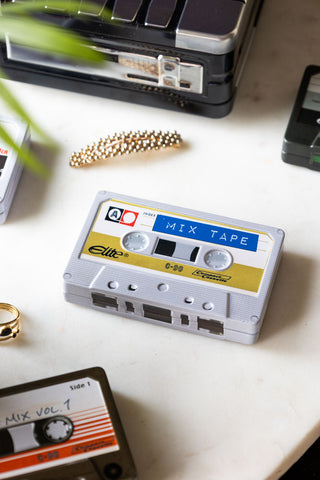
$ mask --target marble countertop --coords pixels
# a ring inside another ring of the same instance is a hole
[[[283,163],[281,159],[282,140],[302,74],[308,64],[320,64],[319,35],[320,8],[318,0],[266,0],[231,115],[221,119],[213,119],[13,82],[7,82],[34,118],[62,145],[59,154],[52,154],[33,137],[32,147],[51,170],[51,178],[46,181],[25,170],[6,223],[0,227],[1,301],[15,304],[23,314],[23,333],[14,342],[1,344],[0,388],[97,365],[103,367],[107,373],[141,480],[235,480],[277,480],[320,434],[320,386],[318,382],[320,362],[320,254],[319,189],[320,173]],[[110,315],[65,302],[62,292],[62,275],[95,195],[98,190],[107,190],[282,228],[286,234],[283,256],[258,343],[250,346],[216,340]],[[102,165],[83,170],[68,167],[69,154],[94,140],[115,132],[148,128],[179,131],[186,144],[178,151],[166,151],[115,158]]]

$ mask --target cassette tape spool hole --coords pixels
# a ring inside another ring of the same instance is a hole
[[[73,425],[72,421],[68,418],[64,416],[59,416],[52,418],[48,419],[42,426],[43,434],[48,441],[54,443],[59,443],[67,441],[71,437],[73,433]]]
[[[204,258],[205,263],[212,269],[216,271],[222,271],[227,269],[231,266],[233,262],[233,258],[230,252],[226,250],[222,249],[215,249],[207,252]]]
[[[122,241],[124,248],[128,250],[129,251],[135,252],[139,252],[144,250],[148,247],[149,243],[149,237],[145,233],[141,232],[134,231],[127,234],[123,237]]]

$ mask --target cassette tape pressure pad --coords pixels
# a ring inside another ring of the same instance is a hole
[[[101,368],[96,367],[0,390],[0,479],[29,480],[136,480],[136,472],[131,455],[106,376]]]
[[[67,10],[68,0],[65,9],[54,9],[54,1],[47,0],[42,18],[86,36],[93,42],[94,48],[103,53],[109,61],[101,68],[72,64],[55,57],[49,57],[14,44],[8,36],[0,51],[0,66],[12,78],[16,80],[135,102],[216,117],[225,116],[231,109],[235,92],[257,21],[263,0],[93,0],[90,7],[87,2],[80,1],[77,16],[70,17]],[[14,0],[0,0],[0,5]]]
[[[279,262],[284,235],[282,230],[274,228],[171,206],[106,192],[99,192],[78,241],[64,275],[65,297],[68,301],[100,310],[208,336],[251,344],[257,340]]]

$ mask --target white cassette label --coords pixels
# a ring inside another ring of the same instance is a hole
[[[320,110],[320,76],[319,74],[317,75],[313,75],[310,80],[308,87],[307,92],[305,96],[304,101],[302,106],[303,108],[319,112]]]
[[[170,212],[164,211],[111,199],[102,203],[86,241],[80,257],[98,262],[118,262],[137,267],[151,269],[188,278],[196,282],[203,281],[252,293],[257,293],[275,241],[266,233]]]
[[[16,155],[10,147],[2,140],[0,140],[0,200],[5,196],[8,186],[13,170],[16,159]],[[11,122],[1,122],[8,133],[16,142],[19,133],[19,129],[17,125]]]

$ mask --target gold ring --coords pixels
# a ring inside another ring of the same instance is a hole
[[[6,322],[0,323],[0,342],[11,339],[16,337],[20,331],[20,313],[17,308],[10,304],[4,303],[0,303],[0,310],[4,310],[14,315],[14,318]]]

